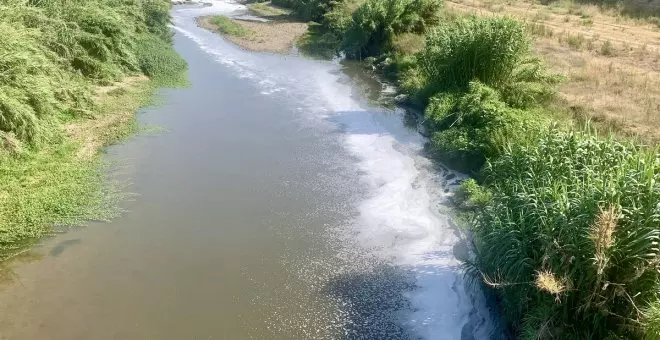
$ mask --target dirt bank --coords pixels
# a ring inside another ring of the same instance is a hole
[[[211,22],[211,17],[201,17],[197,20],[199,26],[223,35],[228,40],[243,48],[251,51],[279,53],[290,53],[294,44],[307,30],[307,24],[298,22],[282,21],[256,22],[232,19],[233,22],[249,30],[252,34],[242,37],[222,33],[219,29],[219,27]]]

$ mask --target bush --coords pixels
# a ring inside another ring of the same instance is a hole
[[[454,167],[464,171],[475,171],[480,169],[487,159],[498,157],[509,143],[525,143],[527,138],[533,135],[532,131],[537,127],[542,125],[542,118],[529,119],[529,113],[508,107],[500,98],[499,94],[496,90],[478,82],[474,82],[469,85],[468,93],[442,93],[432,97],[426,110],[424,122],[430,131],[434,131],[432,137],[432,149],[440,157]]]
[[[36,31],[32,31],[20,26],[16,27],[0,22],[0,33],[3,37],[0,41],[0,131],[11,132],[20,140],[30,143],[36,142],[38,138],[42,136],[44,131],[40,130],[39,120],[50,116],[58,109],[59,103],[55,95],[61,80],[65,79],[65,74],[57,68],[57,58],[39,43],[40,34]]]
[[[340,38],[335,34],[320,25],[316,23],[310,23],[308,26],[308,31],[298,40],[297,45],[303,53],[307,55],[329,59],[337,55]]]
[[[439,11],[442,5],[441,0],[365,0],[352,15],[352,21],[346,32],[341,48],[348,58],[355,59],[363,59],[370,56],[376,56],[392,48],[392,40],[395,35],[410,32],[423,33],[430,27],[437,24],[439,20]]]
[[[624,143],[579,132],[563,132],[552,129],[541,135],[537,144],[512,144],[484,169],[484,187],[494,195],[483,208],[477,209],[474,225],[476,260],[468,269],[495,291],[500,300],[505,319],[523,339],[570,339],[643,338],[646,330],[657,332],[657,309],[660,286],[659,258],[660,222],[660,148],[648,150],[630,143]],[[647,333],[647,338],[658,338]]]
[[[345,1],[340,1],[334,2],[330,10],[324,14],[322,22],[323,26],[331,33],[335,35],[339,38],[343,36],[352,22],[352,14],[354,9],[351,6],[350,0]]]
[[[472,210],[485,207],[492,199],[492,193],[488,191],[477,183],[475,179],[470,178],[462,182],[455,195],[453,200],[462,210]]]

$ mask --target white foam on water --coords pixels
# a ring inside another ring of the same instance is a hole
[[[423,143],[423,137],[416,133],[407,131],[401,125],[399,129],[383,126],[375,119],[382,114],[364,110],[347,95],[336,90],[338,84],[332,80],[319,80],[321,93],[331,93],[331,106],[335,112],[350,112],[339,118],[347,132],[345,139],[347,147],[360,161],[358,165],[363,175],[363,180],[370,188],[371,196],[359,205],[360,215],[355,225],[362,245],[381,252],[381,256],[412,271],[415,276],[417,288],[407,295],[414,309],[405,322],[419,335],[426,339],[460,339],[464,338],[489,339],[490,319],[484,297],[466,285],[460,263],[453,254],[453,248],[460,240],[451,224],[449,217],[440,213],[438,205],[444,205],[446,197],[438,189],[450,184],[434,182],[429,160],[419,156]],[[460,174],[452,174],[459,179]]]
[[[489,339],[492,327],[487,306],[482,293],[471,288],[466,284],[460,262],[455,257],[454,248],[460,240],[456,230],[452,227],[448,216],[440,212],[451,192],[443,193],[448,184],[439,174],[433,171],[429,160],[421,156],[424,138],[416,132],[407,130],[400,121],[389,123],[378,120],[384,113],[364,107],[351,96],[351,86],[340,81],[342,76],[332,64],[295,58],[288,63],[276,56],[261,54],[254,55],[232,47],[216,35],[195,27],[194,16],[223,11],[230,14],[240,8],[237,4],[213,0],[214,6],[196,12],[190,11],[175,20],[175,29],[193,41],[217,62],[236,72],[239,77],[249,79],[261,89],[261,94],[286,93],[293,94],[299,103],[298,111],[336,122],[342,127],[345,146],[358,161],[357,165],[362,180],[369,189],[369,196],[357,207],[359,214],[353,226],[362,246],[375,252],[384,259],[413,272],[417,288],[407,294],[413,309],[404,316],[403,322],[424,339]],[[304,65],[304,70],[295,68]],[[457,179],[461,174],[452,174]]]

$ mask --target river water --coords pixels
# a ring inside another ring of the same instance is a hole
[[[106,152],[115,166],[113,176],[130,182],[128,189],[138,195],[124,206],[128,212],[110,223],[97,223],[43,241],[34,251],[40,259],[14,266],[14,280],[0,286],[0,339],[495,339],[485,298],[465,281],[457,256],[465,256],[464,240],[446,215],[448,196],[461,177],[424,157],[423,139],[411,125],[411,118],[399,109],[378,104],[376,99],[388,95],[386,89],[357,66],[335,61],[319,61],[297,57],[246,52],[195,25],[195,16],[213,13],[241,13],[243,6],[214,0],[211,7],[180,6],[174,9],[175,47],[190,65],[189,88],[161,91],[162,104],[140,111],[139,121],[164,127],[167,133],[139,136]]]

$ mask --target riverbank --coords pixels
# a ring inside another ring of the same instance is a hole
[[[283,19],[276,19],[271,16],[265,16],[266,22],[240,20],[219,16],[207,16],[198,18],[198,25],[203,28],[222,34],[225,38],[244,49],[256,52],[289,53],[298,39],[307,31],[307,24]]]
[[[137,129],[135,114],[140,107],[147,104],[158,87],[184,85],[186,64],[173,50],[168,26],[170,5],[166,2],[130,3],[120,6],[91,3],[58,5],[49,3],[0,5],[0,29],[7,37],[0,46],[0,78],[0,113],[2,117],[0,130],[0,260],[11,258],[40,238],[64,227],[83,225],[90,220],[106,220],[117,215],[117,204],[122,196],[117,187],[107,181],[104,163],[99,153],[102,148],[129,135]],[[93,17],[92,22],[107,28],[101,31],[96,25],[80,25]],[[126,13],[142,13],[134,18]],[[96,42],[89,46],[86,39]],[[76,27],[64,32],[64,27]],[[26,20],[26,13],[30,13],[30,20]]]

